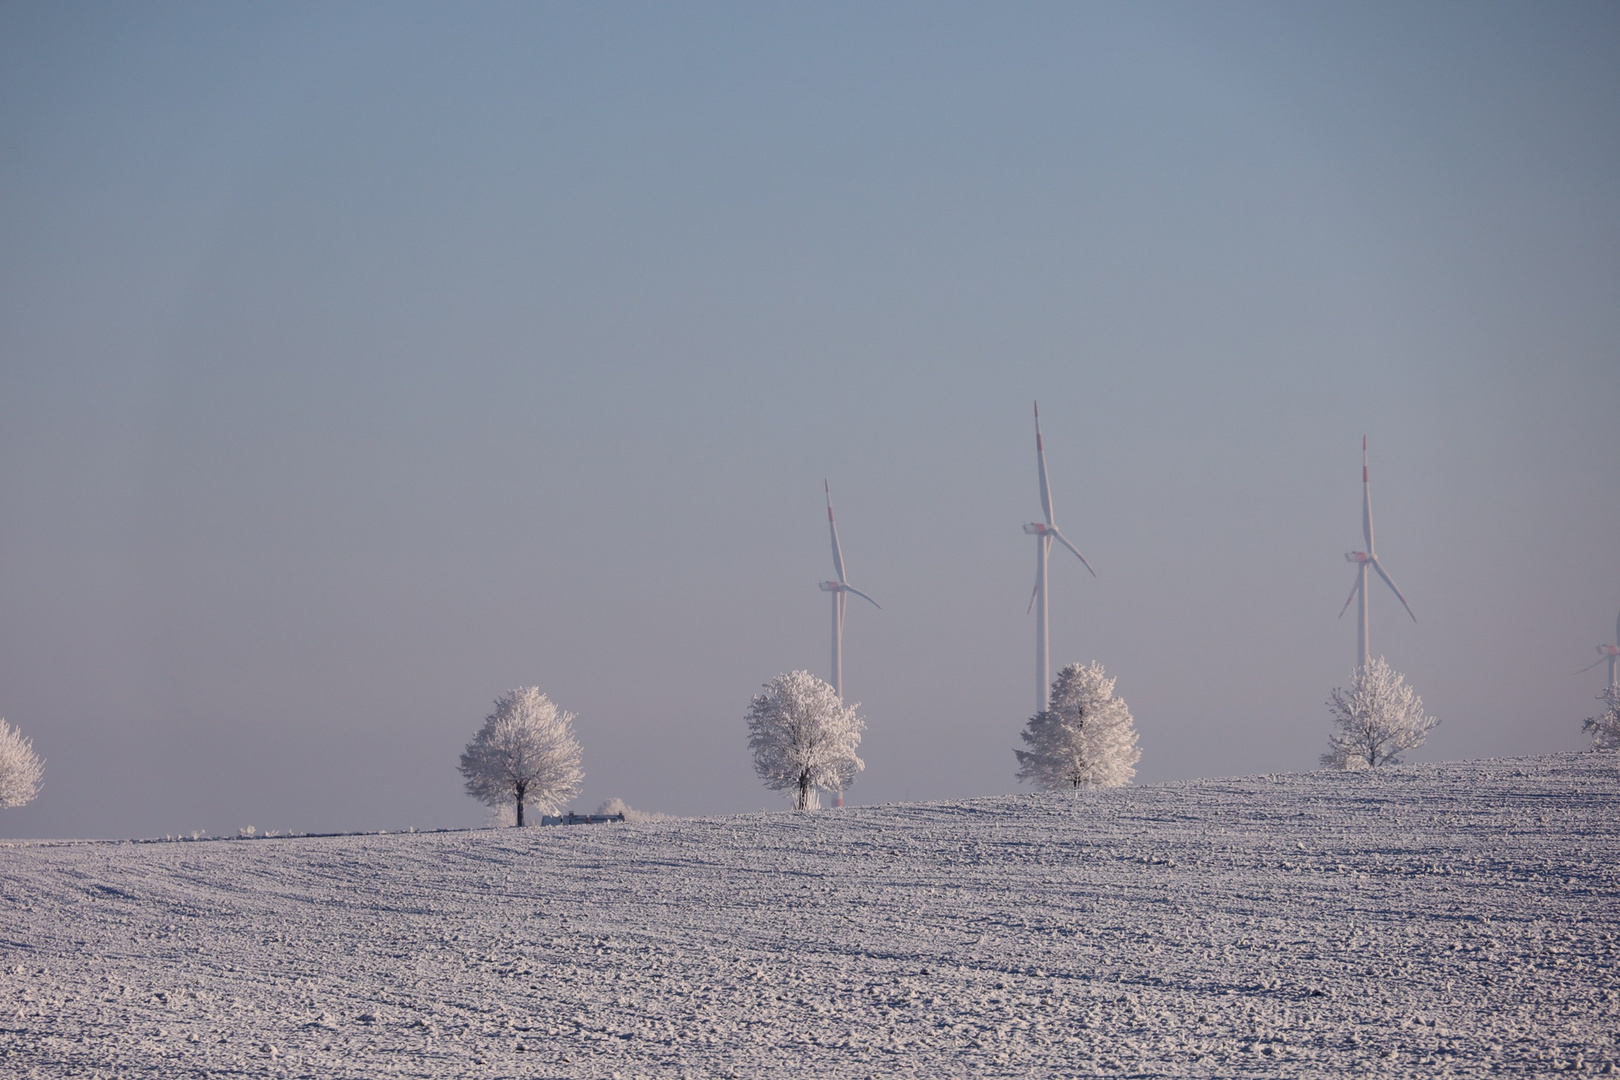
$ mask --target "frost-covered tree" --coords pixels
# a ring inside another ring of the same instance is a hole
[[[1582,729],[1593,732],[1593,750],[1620,750],[1620,689],[1610,685],[1597,698],[1605,705],[1598,715],[1585,719]]]
[[[1380,656],[1353,672],[1350,688],[1333,688],[1327,704],[1338,732],[1330,736],[1330,749],[1320,760],[1325,767],[1351,770],[1398,763],[1399,753],[1423,745],[1429,732],[1441,722],[1424,712],[1422,700],[1396,671]]]
[[[34,751],[30,740],[0,717],[0,807],[12,807],[24,805],[36,796],[41,785],[44,762]]]
[[[462,754],[459,766],[468,794],[497,809],[514,806],[516,826],[523,827],[526,804],[543,812],[553,812],[578,794],[582,783],[581,750],[571,728],[576,715],[561,711],[536,687],[512,689],[495,701],[495,709]]]
[[[1116,679],[1107,678],[1103,666],[1095,661],[1087,665],[1071,664],[1062,669],[1053,683],[1049,708],[1030,719],[1021,737],[1030,749],[1015,751],[1020,767],[1016,777],[1048,790],[1122,786],[1131,780],[1140,756],[1133,719],[1123,700],[1113,694]]]
[[[800,810],[820,807],[820,790],[846,790],[865,765],[856,754],[865,725],[855,705],[846,706],[831,685],[803,670],[778,675],[763,686],[765,692],[752,698],[746,719],[756,771],[769,789],[788,792]]]

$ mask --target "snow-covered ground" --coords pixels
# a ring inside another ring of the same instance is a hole
[[[9,1076],[588,1077],[626,1076],[1467,1075],[1613,1069],[1620,1030],[1620,755],[1604,753],[1154,785],[1077,797],[1030,795],[956,802],[570,828],[131,844],[41,842],[0,847],[0,1071]]]

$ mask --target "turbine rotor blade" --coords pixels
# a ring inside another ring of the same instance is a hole
[[[881,610],[881,605],[877,603],[874,599],[852,586],[845,584],[843,590],[866,599]]]
[[[1057,540],[1074,553],[1092,574],[1093,578],[1097,576],[1094,570],[1079,550],[1071,543],[1054,527],[1049,531]]]
[[[1609,658],[1604,655],[1600,655],[1599,658],[1592,663],[1574,672],[1570,674],[1574,675],[1579,675],[1597,666]]]
[[[1043,443],[1039,424],[1038,401],[1035,405],[1035,418],[1040,494],[1045,523],[1049,526],[1053,526],[1053,512]]]
[[[1620,616],[1617,615],[1615,644],[1620,646]]]
[[[1370,559],[1371,564],[1377,573],[1392,590],[1408,612],[1415,623],[1416,618],[1404,596],[1387,573],[1386,573],[1375,556]]]
[[[845,583],[845,573],[837,531],[830,499],[830,487],[824,478],[824,488],[827,499],[827,509],[834,565],[840,583]]]
[[[1358,571],[1351,591],[1338,617],[1342,617],[1345,612],[1356,597],[1361,587],[1361,573]]]
[[[1039,582],[1032,588],[1032,592],[1030,600],[1026,610],[1026,616],[1030,614],[1033,608],[1034,603],[1039,591]]]

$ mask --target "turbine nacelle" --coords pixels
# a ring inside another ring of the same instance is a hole
[[[1358,564],[1367,564],[1374,561],[1372,557],[1364,552],[1357,551],[1346,553],[1344,556],[1347,562]]]
[[[834,581],[825,581],[818,584],[819,589],[822,591],[835,593],[843,590],[847,587],[840,582]]]
[[[1601,645],[1597,647],[1597,652],[1604,657],[1620,657],[1620,646],[1614,645]]]
[[[1044,535],[1052,531],[1045,523],[1037,522],[1023,525],[1023,532],[1030,535]]]

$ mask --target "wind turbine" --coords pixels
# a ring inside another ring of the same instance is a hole
[[[1346,561],[1358,564],[1357,576],[1350,595],[1340,613],[1341,617],[1358,595],[1360,599],[1358,625],[1358,670],[1366,667],[1370,653],[1368,616],[1368,573],[1369,567],[1377,573],[1395,594],[1415,623],[1415,616],[1401,592],[1379,562],[1375,553],[1371,512],[1369,474],[1367,462],[1367,443],[1365,435],[1363,441],[1363,529],[1367,550],[1345,553]]]
[[[880,609],[880,605],[869,596],[847,583],[833,511],[830,500],[830,486],[824,481],[833,557],[837,580],[820,582],[818,588],[832,594],[832,684],[839,697],[843,698],[841,677],[842,663],[842,633],[846,603],[846,594],[852,593],[867,600]]]
[[[1095,572],[1080,551],[1061,534],[1055,525],[1042,438],[1040,431],[1038,401],[1035,405],[1035,422],[1040,492],[1044,521],[1023,525],[1023,532],[1037,537],[1037,573],[1031,604],[1036,607],[1036,652],[1037,712],[1047,712],[1050,690],[1050,659],[1048,603],[1048,557],[1054,538],[1074,553],[1095,578]]]
[[[1581,674],[1600,664],[1606,659],[1609,666],[1609,685],[1613,688],[1620,688],[1620,644],[1605,644],[1597,646],[1598,659],[1573,674]],[[1616,630],[1616,641],[1620,643],[1620,617],[1617,617]]]

